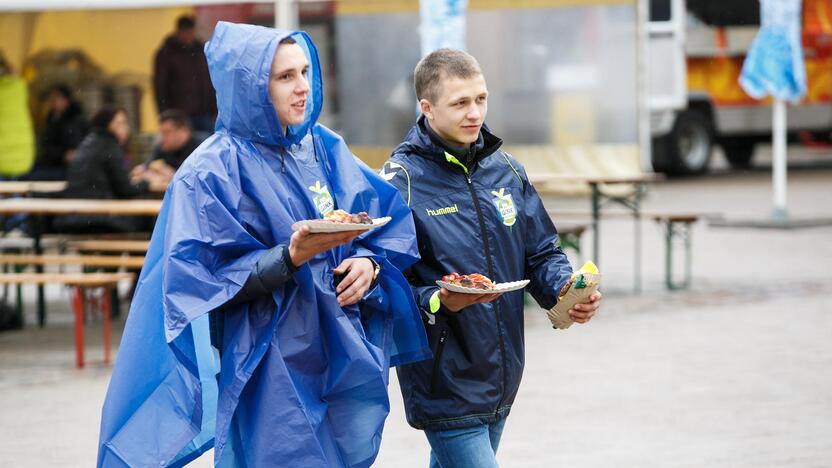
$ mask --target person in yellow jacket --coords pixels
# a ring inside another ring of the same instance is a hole
[[[28,99],[26,84],[22,79],[13,75],[11,68],[0,50],[0,179],[14,178],[28,173],[32,166],[35,154],[35,147],[32,123],[27,104]]]

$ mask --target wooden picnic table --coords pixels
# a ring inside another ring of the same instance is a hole
[[[20,273],[12,273],[0,275],[0,284],[13,284],[28,283],[41,285],[48,283],[53,283],[57,282],[71,286],[91,286],[114,285],[121,280],[132,280],[136,276],[132,273],[127,272],[123,273],[64,273],[46,274]]]
[[[0,253],[0,264],[29,265],[79,265],[87,267],[123,267],[137,269],[142,268],[144,261],[144,256],[134,256],[96,255],[54,255],[14,254],[4,254]]]
[[[84,365],[84,329],[86,305],[85,290],[89,288],[103,288],[110,293],[103,294],[101,310],[103,318],[103,335],[104,361],[105,365],[110,365],[111,345],[111,322],[112,300],[111,295],[121,280],[132,280],[135,276],[131,273],[57,273],[53,274],[33,273],[0,274],[0,284],[15,284],[19,286],[26,283],[36,284],[40,287],[45,284],[60,283],[74,288],[73,307],[75,318],[75,325],[76,367],[81,369]]]
[[[145,199],[117,200],[46,198],[19,198],[0,200],[0,214],[29,214],[34,216],[51,215],[85,214],[92,215],[150,216],[157,215],[160,210],[162,201]]]
[[[66,181],[0,181],[0,196],[12,196],[16,195],[23,196],[28,196],[35,193],[46,194],[53,194],[62,192],[66,189],[68,185]],[[149,192],[157,194],[164,193],[168,184],[163,184],[151,183]]]
[[[33,217],[32,232],[35,255],[43,254],[41,245],[42,225],[41,218],[46,215],[61,215],[76,214],[99,215],[128,216],[154,216],[158,214],[161,208],[162,201],[141,199],[120,200],[75,199],[55,198],[18,198],[14,199],[0,199],[0,215],[28,214]],[[45,302],[43,284],[38,284],[38,320],[41,327],[45,326]],[[36,272],[43,273],[43,265],[36,265]]]
[[[6,196],[15,195],[28,195],[32,193],[51,193],[62,192],[67,186],[67,181],[0,181],[0,195]]]
[[[565,182],[580,182],[588,184],[591,190],[591,213],[593,232],[593,261],[600,266],[600,233],[599,228],[602,209],[605,204],[617,204],[625,208],[633,216],[635,226],[634,271],[634,290],[639,293],[641,289],[641,201],[647,193],[647,184],[664,180],[664,175],[656,173],[645,173],[623,176],[600,176],[569,174],[543,173],[533,173],[528,175],[529,181],[533,184]],[[623,195],[605,193],[601,187],[605,185],[629,185],[635,186],[633,190]]]
[[[68,248],[76,250],[80,252],[99,252],[122,253],[138,253],[145,254],[149,247],[150,240],[119,240],[98,239],[94,240],[83,240],[71,241],[66,244]]]

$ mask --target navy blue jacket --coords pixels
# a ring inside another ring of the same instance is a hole
[[[493,422],[508,413],[518,390],[524,365],[523,291],[508,292],[493,302],[468,307],[455,314],[440,309],[431,313],[431,296],[439,290],[434,282],[450,272],[486,274],[494,283],[530,279],[527,289],[544,309],[555,306],[559,290],[573,272],[565,254],[557,245],[557,233],[538,195],[520,164],[499,148],[502,142],[484,126],[474,150],[457,158],[446,152],[438,138],[429,134],[423,116],[381,169],[380,174],[398,189],[413,213],[421,260],[406,272],[421,310],[434,358],[397,368],[409,423],[417,429],[442,430],[466,427]]]

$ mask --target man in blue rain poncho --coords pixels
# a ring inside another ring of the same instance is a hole
[[[428,357],[426,340],[412,295],[400,271],[418,259],[413,222],[398,192],[354,158],[338,135],[315,123],[321,109],[322,85],[316,50],[307,35],[220,22],[205,50],[220,109],[216,132],[184,162],[166,193],[130,313],[102,414],[98,466],[182,466],[213,446],[216,466],[301,466],[306,467],[369,466],[377,456],[383,423],[389,409],[387,391],[388,367]],[[291,226],[295,221],[322,217],[332,210],[367,211],[372,217],[391,216],[391,223],[363,234],[310,234],[307,227],[293,234]]]

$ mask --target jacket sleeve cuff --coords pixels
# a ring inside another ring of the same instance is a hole
[[[292,263],[289,255],[287,246],[280,245],[269,250],[258,260],[245,283],[240,290],[225,306],[231,306],[256,299],[275,290],[289,279],[297,270]]]
[[[438,313],[441,307],[441,302],[439,296],[439,291],[438,289],[430,295],[428,301],[428,309],[430,313],[434,314]]]
[[[414,287],[413,291],[419,307],[425,314],[434,315],[438,314],[442,310],[441,303],[439,300],[439,288],[434,286],[426,286],[422,287]]]
[[[271,249],[258,260],[255,269],[255,273],[263,287],[269,291],[274,290],[287,281],[298,269],[293,265],[287,245],[280,245]]]
[[[371,250],[361,246],[356,246],[353,251],[349,258],[371,258],[378,262],[379,262],[380,258],[376,253]]]

